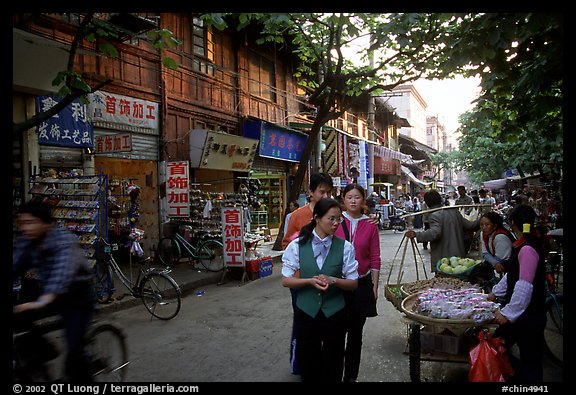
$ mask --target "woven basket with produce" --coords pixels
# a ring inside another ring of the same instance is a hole
[[[476,292],[473,288],[456,290],[442,289],[432,288],[406,297],[402,302],[402,308],[405,314],[410,318],[423,324],[459,324],[472,326],[485,324],[491,321],[499,307],[498,304],[487,300],[487,295]]]
[[[468,282],[452,277],[434,277],[430,279],[421,280],[403,284],[399,287],[402,293],[402,298],[420,292],[433,288],[439,289],[458,290],[462,289],[473,288],[476,292],[480,292],[479,288],[472,285]]]
[[[445,276],[458,278],[467,281],[474,268],[481,263],[481,260],[475,260],[471,258],[464,258],[454,256],[450,257],[446,257],[442,258],[437,262],[436,266],[437,274],[443,275]]]

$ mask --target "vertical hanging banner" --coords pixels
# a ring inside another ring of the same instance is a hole
[[[369,163],[368,146],[366,142],[361,140],[359,143],[359,171],[360,175],[357,180],[357,183],[365,189],[369,188],[368,187],[368,183],[367,181],[369,177]]]
[[[190,217],[189,192],[189,161],[180,161],[178,162],[166,162],[166,168],[165,172],[166,176],[166,190],[167,216],[174,218],[186,218]]]
[[[222,217],[222,234],[224,249],[224,255],[225,265],[228,267],[245,267],[244,237],[243,216],[243,209],[240,207],[223,207],[221,215]]]
[[[79,148],[94,148],[94,136],[93,125],[87,115],[87,105],[81,103],[80,99],[76,99],[57,114],[42,122],[38,127],[38,143],[42,145],[66,147]],[[36,102],[38,112],[44,112],[56,105],[61,99],[56,96],[52,95],[50,96],[41,96],[37,97]]]

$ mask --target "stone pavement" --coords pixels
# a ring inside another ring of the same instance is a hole
[[[208,284],[217,284],[222,282],[226,283],[232,281],[242,285],[242,274],[239,269],[234,268],[233,270],[225,272],[210,272],[206,270],[199,264],[195,265],[183,259],[180,264],[176,265],[172,270],[170,274],[180,287],[181,291],[183,297],[197,291],[201,291],[201,287]],[[102,304],[98,304],[97,307],[99,314],[107,314],[135,306],[140,305],[142,301],[129,295],[123,284],[116,278],[113,279],[117,290],[110,303]],[[272,250],[275,241],[260,243],[257,247],[257,251],[264,256],[272,256],[273,266],[280,265],[283,251],[276,251]],[[139,267],[137,263],[132,263],[132,270],[131,272],[129,263],[120,263],[121,268],[129,279],[132,272],[132,279],[137,278]],[[250,280],[247,275],[243,282],[254,281],[258,281],[258,279]],[[154,262],[150,262],[149,267],[159,266]]]

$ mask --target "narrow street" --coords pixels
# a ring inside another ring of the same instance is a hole
[[[128,336],[130,361],[127,377],[130,382],[298,382],[300,377],[291,375],[289,365],[289,342],[292,324],[292,311],[289,291],[280,285],[280,265],[276,265],[271,276],[239,286],[239,282],[233,281],[221,286],[209,285],[198,290],[205,292],[201,296],[191,295],[184,298],[181,313],[171,321],[153,320],[141,305],[110,314],[107,318],[123,326]],[[359,382],[410,382],[408,355],[404,353],[407,342],[406,326],[402,320],[403,315],[384,297],[384,288],[391,265],[395,264],[391,284],[399,268],[403,247],[393,261],[404,234],[381,230],[381,242],[383,262],[378,303],[379,317],[369,318],[365,327],[363,351]],[[452,363],[421,361],[421,382],[467,382],[468,364]],[[545,380],[552,382],[562,382],[563,372],[546,361]],[[404,281],[416,280],[413,258],[409,257],[410,245],[406,255]],[[422,251],[424,258],[429,259],[428,251]],[[423,274],[420,268],[420,279]]]

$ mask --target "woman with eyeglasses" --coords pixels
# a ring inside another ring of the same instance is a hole
[[[377,304],[379,276],[381,265],[379,231],[377,225],[370,222],[366,210],[366,194],[364,188],[358,184],[348,184],[343,192],[343,198],[345,209],[343,213],[344,220],[336,231],[336,235],[350,241],[355,249],[355,255],[358,262],[358,287],[355,291],[345,293],[348,313],[346,326],[347,330],[345,351],[344,382],[356,382],[358,376],[361,357],[363,330],[367,317],[373,317],[377,315],[376,302]]]
[[[301,229],[299,237],[288,244],[282,258],[282,286],[298,290],[295,309],[296,341],[296,352],[302,382],[323,381],[342,382],[346,328],[346,313],[344,291],[351,291],[357,288],[358,266],[353,245],[348,241],[334,235],[343,218],[340,204],[334,198],[324,198],[315,203],[312,221]],[[300,276],[295,276],[299,270]]]

